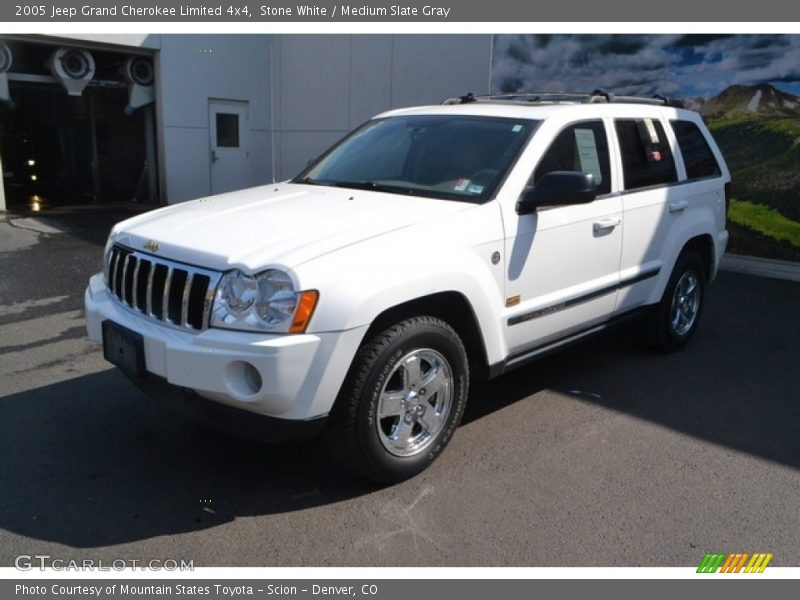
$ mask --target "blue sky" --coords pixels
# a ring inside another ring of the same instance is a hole
[[[623,94],[651,95],[657,93],[672,97],[713,96],[732,84],[769,83],[782,90],[800,96],[800,35],[593,35],[496,35],[494,41],[492,80],[492,92],[511,91],[589,91],[600,88]]]

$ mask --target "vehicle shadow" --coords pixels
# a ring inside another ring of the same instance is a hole
[[[53,541],[79,548],[104,546],[213,527],[241,516],[283,513],[336,502],[373,491],[375,486],[351,476],[328,458],[318,441],[303,445],[265,446],[233,438],[183,418],[137,390],[116,368],[0,398],[0,494],[0,528],[32,538]]]
[[[797,359],[800,354],[800,321],[796,312],[800,302],[800,284],[723,272],[708,290],[707,309],[694,340],[682,351],[665,355],[645,348],[641,335],[645,322],[636,322],[604,334],[508,374],[495,381],[473,386],[464,422],[469,423],[526,398],[538,390],[547,389],[666,427],[677,432],[800,470],[800,378],[797,373]]]
[[[332,461],[320,442],[276,447],[254,444],[211,431],[177,416],[133,387],[118,370],[111,369],[0,398],[0,527],[20,535],[81,548],[99,547],[214,527],[240,517],[295,512],[369,494],[379,488],[352,475]],[[800,285],[775,281],[723,274],[724,283],[710,289],[709,310],[694,342],[684,351],[663,356],[643,349],[639,339],[640,324],[612,331],[492,381],[473,385],[463,424],[471,426],[516,402],[532,402],[531,418],[535,420],[537,392],[549,390],[666,427],[676,432],[794,468],[800,469],[800,386],[795,361],[800,352],[800,333],[794,311],[800,299]],[[741,306],[759,306],[760,311],[742,311]]]

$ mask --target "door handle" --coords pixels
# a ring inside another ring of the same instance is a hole
[[[621,224],[621,217],[612,217],[600,220],[593,223],[593,231],[596,233],[609,229],[613,228]]]
[[[215,150],[212,150],[211,153],[211,162],[214,163],[218,160],[218,158]]]
[[[689,201],[680,201],[673,203],[669,204],[669,212],[672,213],[680,212],[686,209],[689,205]]]

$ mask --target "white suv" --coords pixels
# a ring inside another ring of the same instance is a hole
[[[126,220],[113,227],[105,252],[105,270],[91,278],[85,297],[89,337],[103,343],[105,356],[143,389],[188,408],[216,425],[272,441],[327,432],[333,451],[350,467],[375,481],[395,482],[423,471],[447,445],[463,414],[471,378],[491,378],[633,315],[647,312],[655,344],[668,351],[682,347],[694,333],[702,310],[705,286],[714,276],[727,242],[726,219],[729,172],[716,144],[698,114],[659,101],[618,97],[598,92],[583,97],[545,94],[457,98],[440,105],[396,110],[379,115],[342,140],[293,180],[174,205]]]

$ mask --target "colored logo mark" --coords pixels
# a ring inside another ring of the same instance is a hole
[[[706,553],[697,569],[696,573],[740,573],[763,573],[773,557],[773,553],[716,553]]]

